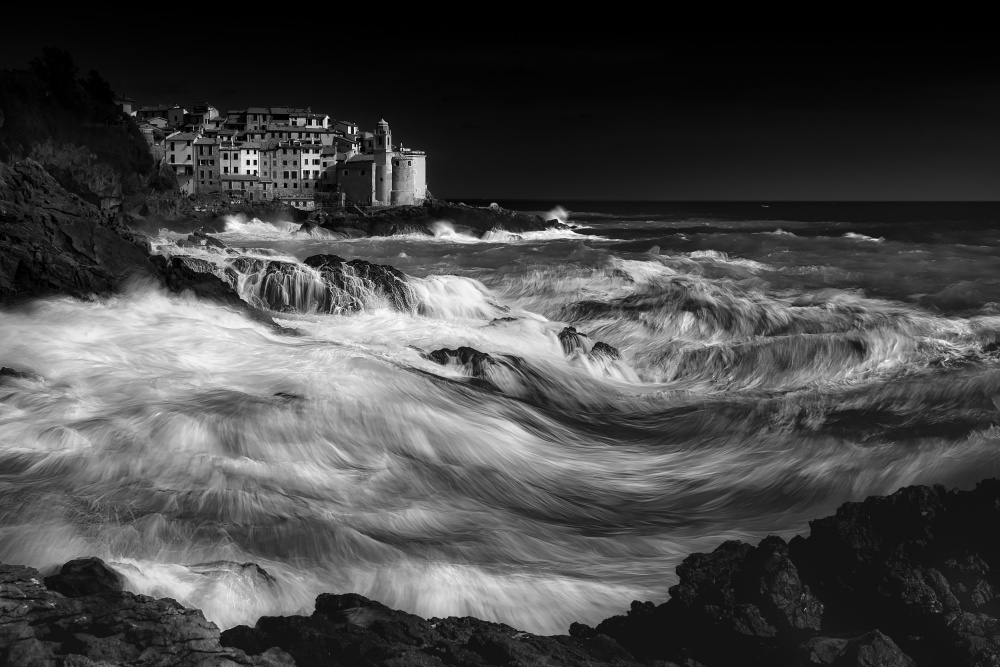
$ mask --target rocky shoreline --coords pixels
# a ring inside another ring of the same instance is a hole
[[[993,666],[1000,660],[999,546],[995,536],[1000,524],[1000,480],[988,479],[967,492],[926,486],[906,487],[889,496],[841,505],[835,515],[810,522],[810,535],[788,541],[771,535],[755,545],[729,540],[710,553],[690,554],[677,569],[679,581],[664,604],[634,601],[626,614],[609,618],[594,627],[573,623],[566,635],[536,636],[502,624],[471,618],[424,619],[355,594],[319,594],[311,616],[263,617],[253,627],[239,626],[221,632],[197,610],[126,591],[127,580],[96,558],[69,561],[58,574],[46,577],[30,567],[0,564],[0,665],[120,665],[398,665],[471,667],[482,665],[632,665],[684,666],[748,665],[921,667],[935,665]]]

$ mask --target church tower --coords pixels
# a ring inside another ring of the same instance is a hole
[[[386,205],[390,203],[392,187],[392,166],[393,152],[391,140],[391,131],[388,124],[383,118],[379,122],[374,132],[373,143],[374,155],[376,199],[382,204]]]

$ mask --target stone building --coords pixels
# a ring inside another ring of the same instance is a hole
[[[369,155],[359,155],[346,162],[337,165],[337,179],[340,190],[351,203],[363,206],[377,205],[376,192],[376,173],[374,161],[374,157]]]
[[[165,146],[167,162],[174,170],[177,175],[193,176],[195,172],[194,151],[193,144],[199,138],[199,134],[191,133],[174,132],[166,137]]]
[[[215,138],[201,137],[194,142],[197,176],[196,193],[218,192],[221,188],[220,176],[221,172],[220,157],[218,153],[218,142]]]

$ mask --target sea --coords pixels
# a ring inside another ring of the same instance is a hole
[[[565,633],[573,621],[592,624],[627,609],[632,600],[664,601],[686,554],[712,550],[725,540],[806,534],[809,520],[831,514],[840,504],[919,483],[967,489],[1000,469],[1000,203],[600,202],[495,200],[500,205],[562,221],[570,227],[518,234],[497,230],[479,238],[443,219],[433,234],[351,240],[301,232],[297,223],[231,217],[218,235],[229,250],[179,244],[188,230],[162,229],[149,241],[156,251],[197,261],[233,281],[246,301],[272,310],[283,331],[221,305],[136,280],[120,295],[97,299],[49,298],[0,311],[0,365],[26,373],[0,377],[0,560],[52,571],[72,557],[99,556],[124,575],[127,589],[197,607],[223,628],[278,614],[309,614],[318,592],[355,592],[424,617],[475,616],[539,634]],[[303,260],[321,253],[391,265],[405,274],[406,301],[381,297],[360,276],[345,287],[329,287]],[[489,354],[493,364],[438,363],[430,352],[464,346]],[[268,277],[271,261],[287,269]],[[595,353],[601,342],[619,354]]]

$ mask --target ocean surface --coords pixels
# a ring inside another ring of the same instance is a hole
[[[472,238],[442,220],[435,235],[343,240],[298,233],[298,225],[232,218],[218,238],[239,252],[177,247],[181,234],[165,230],[151,243],[164,254],[188,255],[234,280],[245,299],[258,305],[284,305],[276,319],[301,335],[288,336],[218,305],[137,283],[121,296],[87,302],[59,297],[0,312],[0,365],[36,374],[29,378],[0,377],[0,562],[31,564],[47,571],[76,556],[98,555],[120,569],[133,592],[174,597],[226,628],[268,614],[309,613],[318,592],[355,592],[424,616],[473,615],[537,633],[564,633],[572,621],[591,623],[625,610],[633,599],[664,601],[681,558],[734,538],[791,537],[844,502],[910,485],[935,483],[966,488],[1000,470],[1000,204],[521,202],[499,204],[566,220],[576,229]],[[334,295],[301,260],[321,252],[391,265],[408,275],[405,304],[379,297],[360,278]],[[434,363],[428,352],[462,345],[488,353],[499,362],[485,367]],[[558,335],[568,325],[585,334],[568,353]],[[262,268],[274,260],[292,268],[279,285]],[[591,352],[599,341],[618,349],[621,359]]]

